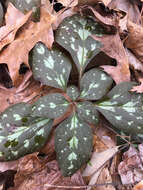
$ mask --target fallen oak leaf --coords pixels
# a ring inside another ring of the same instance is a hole
[[[113,147],[101,152],[94,152],[92,156],[90,161],[90,165],[87,165],[87,166],[83,172],[83,174],[81,175],[86,176],[90,176],[97,172],[104,164],[108,161],[118,152],[118,148],[120,147],[116,146],[114,147]]]
[[[118,10],[116,11],[121,11],[125,12],[128,18],[129,19],[133,22],[137,24],[140,24],[141,22],[141,14],[138,7],[136,3],[136,1],[132,1],[132,2],[129,0],[113,0],[115,1],[111,1],[111,2],[108,7],[110,8],[108,9]]]
[[[25,15],[17,10],[12,4],[13,3],[9,3],[6,15],[5,14],[5,19],[6,25],[1,27],[0,30],[0,51],[1,51],[3,47],[7,45],[13,41],[15,37],[17,31],[21,26],[25,24],[31,15],[32,12],[31,11]]]
[[[8,47],[4,49],[0,55],[0,63],[7,63],[10,75],[13,82],[15,86],[18,86],[19,82],[19,72],[20,64],[25,63],[29,68],[28,59],[28,54],[29,52],[38,41],[40,41],[44,43],[50,49],[54,41],[53,32],[51,25],[56,19],[57,18],[56,16],[49,13],[48,12],[48,11],[44,9],[44,5],[42,8],[41,6],[41,15],[40,22],[35,23],[31,21],[28,23],[27,24],[19,34],[19,35]]]
[[[114,35],[102,36],[104,37],[98,37],[95,35],[93,35],[93,38],[96,40],[100,41],[103,45],[103,46],[101,49],[102,51],[110,57],[111,57],[117,61],[117,66],[102,66],[107,73],[112,77],[117,84],[124,81],[130,81],[130,73],[129,66],[128,57],[126,53],[125,49],[123,46],[122,42],[118,33]]]
[[[142,41],[143,37],[143,30],[142,26],[138,25],[134,23],[129,20],[128,19],[127,25],[128,33],[128,37],[125,42],[125,46],[130,49],[132,50],[132,51],[138,59],[142,62],[143,62],[143,39]]]

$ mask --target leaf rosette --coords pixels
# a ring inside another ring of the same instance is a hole
[[[56,43],[50,51],[43,43],[39,42],[35,45],[30,54],[29,62],[35,79],[46,85],[56,88],[59,93],[51,93],[38,99],[39,100],[31,105],[23,103],[17,104],[9,108],[0,115],[0,160],[4,161],[17,159],[24,155],[38,150],[45,144],[52,129],[53,120],[60,117],[66,116],[67,117],[58,124],[55,131],[55,148],[59,165],[64,176],[70,176],[74,173],[84,164],[89,160],[92,152],[92,144],[93,138],[91,124],[96,125],[99,120],[99,112],[105,116],[113,126],[128,133],[136,134],[140,137],[143,137],[142,125],[143,121],[142,100],[142,94],[130,92],[133,84],[131,83],[122,83],[116,86],[110,91],[113,84],[113,80],[110,76],[100,69],[94,68],[86,72],[84,72],[88,64],[96,54],[100,52],[100,48],[102,44],[91,38],[91,34],[102,35],[104,32],[102,27],[90,17],[91,18],[82,17],[78,15],[73,16],[65,19],[56,32],[55,38],[58,45]],[[79,85],[78,87],[74,85],[68,86],[68,82],[72,68],[73,59],[79,72]],[[60,47],[61,46],[66,49],[71,56],[71,57]]]

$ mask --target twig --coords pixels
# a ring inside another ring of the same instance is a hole
[[[70,189],[68,188],[74,189],[78,189],[85,188],[85,189],[89,187],[95,187],[99,186],[97,187],[102,186],[116,186],[112,183],[107,183],[103,184],[98,184],[90,185],[76,186],[65,186],[55,185],[49,184],[45,184],[44,187],[49,187],[63,189]]]

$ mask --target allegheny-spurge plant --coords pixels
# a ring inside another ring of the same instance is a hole
[[[92,39],[91,34],[101,35],[105,32],[102,27],[90,17],[89,18],[78,15],[74,15],[74,16],[66,18],[59,27],[55,34],[55,39],[58,46],[55,44],[50,51],[44,44],[38,42],[32,50],[30,54],[30,63],[34,78],[44,84],[60,90],[55,93],[51,93],[38,99],[38,101],[32,104],[22,103],[17,104],[10,107],[0,115],[0,161],[7,161],[17,159],[27,154],[37,151],[45,144],[52,129],[54,119],[61,117],[62,118],[69,109],[71,113],[57,125],[55,131],[55,147],[58,163],[63,175],[66,176],[70,176],[74,173],[85,163],[89,160],[92,152],[92,143],[93,139],[92,130],[89,124],[94,124],[95,127],[99,120],[99,112],[116,128],[121,130],[125,133],[132,134],[137,136],[143,139],[143,113],[142,94],[138,94],[130,91],[134,83],[125,82],[118,85],[111,89],[113,85],[113,81],[112,78],[100,69],[94,68],[86,72],[85,73],[85,68],[100,50],[101,44],[98,42]],[[68,86],[68,82],[73,63],[72,62],[72,58],[79,72],[79,79],[78,86]],[[62,48],[65,48],[70,54],[65,53]]]

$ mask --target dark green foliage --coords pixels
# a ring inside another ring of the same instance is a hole
[[[66,92],[67,94],[71,99],[72,100],[74,101],[75,100],[78,98],[80,93],[79,92],[78,88],[75,86],[71,86],[69,87],[68,87]]]
[[[13,160],[17,159],[29,153],[31,153],[40,149],[45,143],[46,142],[52,127],[52,120],[45,118],[47,119],[41,118],[30,118],[31,112],[31,105],[23,103],[20,103],[8,108],[4,113],[0,115],[0,161],[4,161]]]
[[[32,109],[33,113],[32,111],[32,117],[42,117],[46,118],[46,117],[50,118],[54,119],[52,118],[57,118],[63,115],[66,111],[69,104],[70,103],[66,101],[63,95],[62,95],[58,93],[54,93],[50,94],[46,96],[39,98],[39,100],[35,103],[33,104]]]
[[[33,75],[36,80],[38,80],[44,84],[57,88],[59,88],[65,90],[67,85],[67,83],[71,69],[71,60],[62,52],[58,48],[54,47],[50,50],[43,44],[39,42],[39,43],[36,44],[32,51],[32,55],[31,64]]]
[[[87,101],[83,102],[77,103],[77,113],[79,118],[84,121],[89,123],[96,124],[98,123],[99,115],[93,103],[89,102],[90,101]]]
[[[136,83],[132,83],[124,82],[125,83],[121,83],[113,88],[107,95],[104,101],[102,101],[97,105],[97,109],[117,128],[120,129],[129,134],[137,135],[141,136],[143,133],[143,94],[138,94],[134,92],[129,92],[131,89],[135,84]]]
[[[76,65],[81,76],[85,68],[95,55],[99,53],[100,51],[101,43],[95,40],[90,36],[93,34],[99,35],[101,36],[103,32],[103,28],[96,22],[90,18],[85,18],[78,15],[74,15],[74,16],[66,18],[61,24],[58,29],[57,28],[55,39],[56,37],[56,42],[58,43],[67,50],[69,51]]]
[[[113,82],[113,80],[107,74],[102,71],[98,69],[92,69],[84,74],[80,82],[80,87],[81,91],[80,98],[82,98],[88,100],[97,100],[102,98],[109,90],[110,89]]]
[[[91,129],[88,125],[88,124],[80,120],[77,115],[74,112],[73,115],[67,119],[62,122],[57,128],[55,134],[55,147],[57,154],[57,158],[63,175],[66,176],[70,176],[78,170],[83,164],[89,160],[91,154],[92,148],[92,133]]]

